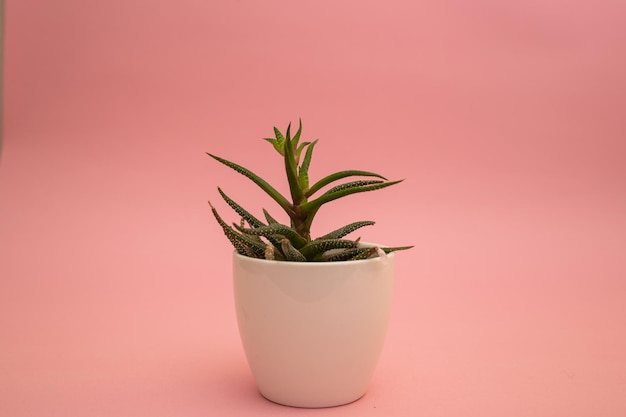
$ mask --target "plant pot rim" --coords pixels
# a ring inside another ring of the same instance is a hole
[[[255,258],[238,253],[236,250],[232,252],[235,259],[244,259],[248,262],[255,263],[262,263],[266,265],[271,264],[277,264],[300,265],[304,266],[307,265],[316,265],[320,267],[327,267],[339,265],[354,264],[354,265],[366,263],[379,262],[384,262],[387,260],[383,257],[377,257],[359,260],[351,260],[327,262],[321,261],[312,261],[302,262],[298,261],[276,260],[269,260],[261,258]],[[361,247],[386,247],[375,243],[365,242],[360,242]],[[391,259],[394,259],[395,255],[395,251],[385,255]]]

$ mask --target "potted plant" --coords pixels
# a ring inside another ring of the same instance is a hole
[[[211,204],[212,213],[235,249],[233,259],[234,296],[239,330],[246,357],[260,393],[269,400],[280,404],[299,407],[329,407],[354,402],[365,393],[383,345],[392,298],[394,252],[412,247],[385,247],[344,238],[349,234],[375,222],[357,221],[313,239],[311,235],[311,225],[319,209],[327,203],[352,194],[382,189],[398,183],[373,172],[352,170],[338,172],[327,176],[310,185],[308,171],[317,141],[301,142],[302,122],[292,138],[290,124],[284,133],[274,127],[274,138],[265,138],[282,157],[291,195],[289,200],[266,181],[242,166],[209,153],[212,158],[252,180],[280,206],[289,218],[289,224],[282,224],[263,208],[264,220],[260,220],[232,199],[218,187],[219,194],[240,218],[240,223],[227,224]],[[334,185],[338,181],[350,177],[366,178]]]

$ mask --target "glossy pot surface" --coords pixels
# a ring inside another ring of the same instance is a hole
[[[234,292],[238,324],[243,345],[249,365],[261,394],[271,401],[290,406],[315,408],[341,405],[357,400],[365,393],[384,343],[392,299],[394,255],[358,261],[324,263],[267,261],[234,254]]]

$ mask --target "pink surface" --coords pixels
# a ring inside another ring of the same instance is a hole
[[[626,416],[626,56],[625,6],[623,2],[498,1],[266,2],[21,0],[8,2],[6,16],[5,133],[0,170],[0,416],[225,416],[229,415]],[[208,212],[207,198],[219,203],[218,184],[247,207],[277,208],[250,183],[203,155],[207,150],[251,167],[285,189],[279,164],[262,137],[302,116],[307,139],[320,138],[310,174],[316,177],[344,168],[368,169],[407,181],[376,195],[354,196],[320,212],[317,230],[323,231],[357,219],[376,219],[377,225],[362,232],[363,239],[396,245],[415,244],[415,249],[399,255],[394,308],[385,350],[367,396],[350,406],[317,411],[286,408],[264,401],[256,392],[238,339],[231,293],[230,248]]]

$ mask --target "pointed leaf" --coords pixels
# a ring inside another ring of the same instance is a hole
[[[274,127],[273,128],[276,139],[280,144],[283,144],[285,140],[285,139],[283,135],[278,128]]]
[[[355,222],[347,225],[328,233],[325,235],[318,238],[319,239],[338,239],[343,237],[351,233],[360,228],[366,226],[373,225],[376,223],[372,221],[358,221],[360,222]]]
[[[265,224],[263,223],[229,197],[222,191],[220,187],[218,187],[218,191],[222,197],[231,208],[252,226],[255,227],[265,226]]]
[[[271,143],[275,149],[279,154],[283,155],[283,151],[282,146],[277,140],[278,139],[270,138],[262,138],[265,140]]]
[[[291,123],[289,123],[286,132],[285,136],[285,140],[291,142],[291,134],[290,136]]]
[[[254,228],[262,227],[267,226],[255,218],[253,217],[251,223],[250,219],[246,219],[250,225]],[[265,236],[270,243],[278,248],[280,245],[279,241],[275,238],[271,236]],[[264,209],[263,210],[266,217],[270,214]],[[239,229],[239,230],[244,229],[242,224]],[[260,240],[257,236],[253,236],[259,239]],[[277,222],[275,221],[275,223],[279,223]],[[251,235],[253,234],[248,234]]]
[[[316,139],[308,145],[302,165],[300,166],[298,179],[301,187],[303,190],[307,190],[309,185],[309,179],[308,172],[311,161],[313,150],[315,146],[319,139]]]
[[[283,135],[278,128],[274,127],[273,128],[274,132],[277,140],[281,143],[284,142],[285,139]]]
[[[372,248],[355,248],[353,249],[349,249],[336,253],[332,253],[326,254],[322,256],[321,261],[330,262],[336,262],[347,261],[363,253],[367,252]]]
[[[298,145],[301,136],[302,128],[302,122],[300,118],[299,121],[299,127],[297,131],[292,140],[293,145],[294,149],[299,147],[299,143]]]
[[[387,254],[396,251],[409,249],[414,246],[405,246],[403,247],[392,247],[394,248],[386,247],[376,247],[360,248],[364,250],[356,254],[352,257],[347,260],[359,260],[373,258],[378,256],[377,254],[379,249],[383,251]]]
[[[367,176],[380,178],[384,180],[388,179],[376,173],[366,171],[352,170],[348,170],[335,173],[327,176],[318,181],[306,192],[305,196],[309,197],[320,189],[329,184],[340,179],[352,176]]]
[[[311,259],[318,255],[333,249],[356,248],[358,243],[357,241],[353,241],[344,239],[317,239],[308,243],[299,250],[307,259]]]
[[[308,213],[319,208],[324,204],[329,202],[352,194],[376,190],[388,187],[402,182],[404,180],[397,180],[399,181],[394,181],[377,184],[349,188],[327,194],[324,194],[316,199],[308,202],[302,205],[301,208],[302,212]]]
[[[364,248],[365,250],[357,254],[353,257],[348,260],[362,260],[367,259],[371,257],[376,254],[377,254],[377,247],[370,247],[368,248]]]
[[[389,253],[397,251],[406,250],[410,249],[414,247],[413,245],[409,246],[393,247],[383,247],[379,248],[382,249],[385,253],[389,254]]]
[[[293,154],[292,143],[288,133],[287,135],[284,148],[285,152],[284,158],[285,168],[293,204],[297,205],[301,203],[304,197],[302,190],[298,182],[297,175],[297,168]]]
[[[312,143],[310,142],[302,142],[297,148],[295,155],[296,166],[298,165],[300,160],[301,154],[304,148]]]
[[[268,237],[283,236],[288,239],[289,239],[296,248],[301,248],[307,243],[305,239],[300,236],[295,230],[287,226],[280,224],[274,224],[255,228],[242,228],[237,225],[234,226],[241,232],[248,235]]]
[[[213,214],[229,240],[233,245],[237,252],[244,255],[252,257],[260,258],[264,257],[265,249],[265,244],[259,241],[249,238],[238,233],[225,223],[211,203],[209,202]]]
[[[355,181],[342,184],[334,187],[325,192],[323,195],[330,194],[347,189],[352,188],[367,186],[377,184],[381,184],[385,181],[379,180],[358,180],[360,181]]]
[[[286,238],[281,241],[281,245],[282,251],[285,256],[286,260],[290,261],[305,262],[308,260],[291,244],[291,242]]]
[[[279,222],[272,217],[269,212],[265,209],[263,209],[263,212],[268,223],[269,224],[279,224]]]
[[[216,160],[227,166],[250,179],[262,189],[282,207],[288,214],[292,213],[291,205],[288,200],[277,191],[277,190],[264,180],[249,170],[239,165],[207,152],[207,154]]]
[[[367,248],[366,247],[367,251],[356,255],[349,260],[358,260],[371,258],[378,257],[377,252],[378,254],[379,249],[388,254],[392,252],[402,250],[406,250],[411,248],[414,246],[404,246],[402,247],[373,247]]]

